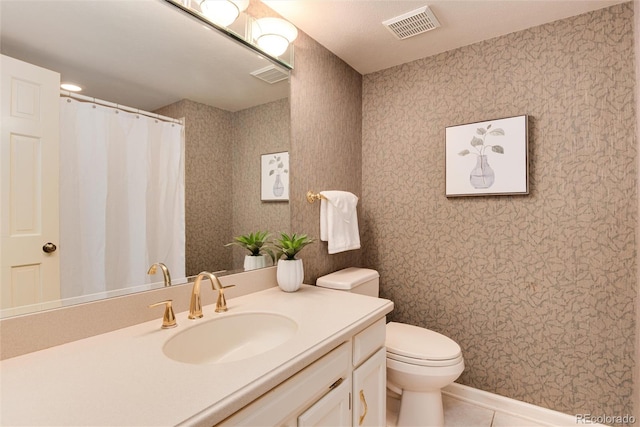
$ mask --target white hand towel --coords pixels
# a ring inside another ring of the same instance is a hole
[[[360,241],[357,214],[357,209],[358,197],[349,192],[339,191],[322,191],[320,194],[326,198],[321,200],[320,219],[320,240],[328,242],[328,253],[331,254],[360,248]]]

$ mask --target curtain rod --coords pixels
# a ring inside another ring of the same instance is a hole
[[[89,102],[94,104],[108,107],[130,113],[138,114],[166,122],[183,125],[184,124],[182,120],[176,119],[169,117],[125,106],[96,98],[83,95],[64,90],[60,90],[60,96],[74,99],[80,102]]]

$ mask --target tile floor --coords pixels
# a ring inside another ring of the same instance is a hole
[[[544,425],[524,419],[475,405],[447,396],[443,396],[445,427],[539,427]],[[388,396],[387,401],[387,427],[395,427],[399,408],[399,400]]]

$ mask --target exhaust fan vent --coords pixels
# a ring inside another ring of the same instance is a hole
[[[437,19],[428,6],[425,6],[415,10],[382,22],[398,39],[404,39],[432,30],[441,26]]]
[[[266,67],[252,72],[250,74],[270,84],[274,84],[275,83],[289,78],[289,71],[284,71],[274,65],[270,65]]]

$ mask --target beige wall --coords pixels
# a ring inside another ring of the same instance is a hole
[[[290,116],[289,99],[284,99],[250,108],[234,113],[234,125],[235,133],[232,153],[233,159],[233,194],[232,198],[233,222],[233,236],[244,234],[261,230],[271,232],[274,239],[280,231],[288,232],[290,227],[290,211],[288,202],[262,202],[260,189],[261,155],[271,153],[289,151]],[[234,269],[242,268],[244,257],[248,252],[238,247],[233,247]]]
[[[160,109],[157,113],[177,118],[185,117],[185,177],[186,233],[186,270],[188,276],[195,275],[202,271],[242,268],[244,252],[239,248],[231,248],[223,246],[232,241],[233,236],[259,230],[288,231],[290,222],[289,203],[265,203],[260,201],[260,154],[289,150],[289,99],[283,99],[236,112],[230,112],[188,100],[183,100]]]
[[[233,113],[188,100],[183,100],[158,110],[157,113],[171,117],[185,118],[185,194],[186,272],[188,276],[195,275],[202,271],[213,271],[229,267],[231,263],[231,251],[223,246],[230,241],[232,226],[232,201],[231,194],[232,159]]]
[[[291,79],[291,198],[291,232],[303,233],[319,238],[319,203],[309,204],[305,197],[307,191],[338,190],[350,191],[360,197],[362,193],[361,163],[362,151],[361,141],[362,95],[361,88],[362,76],[334,55],[301,31],[295,42],[295,67]],[[306,283],[314,283],[318,276],[344,267],[361,265],[362,250],[350,251],[329,256],[326,242],[318,242],[305,248],[300,255],[304,262]]]
[[[624,4],[501,37],[365,76],[363,83],[363,195],[365,264],[380,271],[382,294],[397,303],[391,318],[440,331],[459,342],[467,365],[460,383],[571,414],[582,413],[617,415],[633,413],[632,398],[635,351],[637,190],[637,151],[635,132],[633,5]],[[530,195],[447,199],[444,195],[444,131],[446,126],[524,114],[530,115]]]

